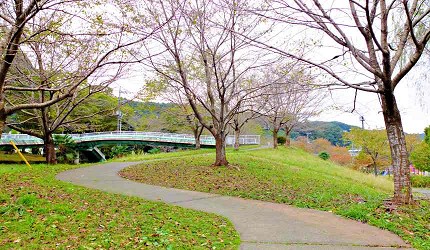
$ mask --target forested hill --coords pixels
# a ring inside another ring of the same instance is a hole
[[[324,138],[330,141],[333,145],[344,146],[344,143],[342,139],[342,134],[345,132],[349,132],[353,126],[341,122],[335,121],[328,122],[320,121],[308,121],[308,122],[300,124],[294,129],[291,135],[293,139],[297,138],[299,136],[309,136],[309,139],[313,140],[319,138]]]
[[[160,115],[168,109],[175,105],[171,104],[173,103],[167,103],[147,102],[131,101],[127,104],[137,113],[141,115],[155,114]]]

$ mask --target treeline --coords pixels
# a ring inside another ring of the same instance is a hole
[[[333,146],[348,146],[350,142],[343,140],[343,134],[350,131],[354,126],[349,125],[341,122],[335,121],[328,122],[318,121],[307,121],[309,122],[299,124],[293,131],[291,137],[295,139],[300,136],[307,137],[311,140],[315,140],[321,138],[328,140]]]

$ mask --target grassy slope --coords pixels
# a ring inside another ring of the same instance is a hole
[[[213,149],[202,149],[198,150],[184,150],[173,152],[168,153],[152,154],[134,155],[130,155],[123,157],[115,159],[111,159],[110,161],[119,162],[134,162],[146,160],[165,158],[169,158],[186,157],[196,155],[213,153]]]
[[[3,162],[14,162],[18,163],[23,162],[19,155],[17,153],[9,154],[5,154],[5,153],[0,151],[0,163]],[[46,158],[40,155],[35,155],[24,153],[25,158],[30,162],[37,162],[42,163],[40,162],[45,162]]]
[[[294,149],[282,149],[276,150],[266,149],[261,150],[230,152],[228,158],[232,164],[239,167],[240,171],[233,168],[214,168],[209,166],[214,159],[214,154],[197,154],[175,159],[163,159],[123,170],[121,175],[127,178],[151,184],[237,196],[246,198],[264,200],[329,211],[350,218],[362,221],[395,232],[418,248],[425,249],[430,249],[430,203],[422,200],[419,205],[399,208],[393,213],[386,212],[383,200],[389,198],[392,192],[392,182],[382,177],[375,177],[345,168],[319,159],[302,151]],[[157,157],[170,157],[168,153]]]
[[[231,223],[224,218],[214,215],[159,203],[146,201],[136,198],[106,193],[81,187],[55,180],[56,173],[74,167],[62,165],[52,166],[36,165],[30,170],[24,165],[0,165],[0,249],[30,249],[41,248],[52,249],[57,248],[106,249],[153,248],[159,246],[166,248],[191,248],[204,249],[208,247],[225,248],[237,248],[240,240]]]
[[[187,149],[185,149],[174,152],[156,154],[152,154],[134,155],[133,154],[123,157],[115,159],[111,159],[110,161],[119,162],[134,162],[155,159],[165,159],[170,158],[185,157],[206,154],[213,154],[215,149],[211,148],[203,148],[199,150]],[[241,149],[246,150],[258,149],[261,146],[255,145],[248,145],[246,146],[242,146]],[[230,146],[228,149],[227,147],[227,152],[234,152],[232,148]]]

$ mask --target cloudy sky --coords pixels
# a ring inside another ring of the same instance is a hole
[[[376,94],[371,93],[359,92],[357,98],[356,109],[352,114],[354,95],[354,91],[350,90],[336,90],[326,99],[328,107],[319,117],[312,118],[313,120],[334,121],[340,121],[351,125],[362,126],[359,118],[361,114],[365,119],[364,127],[367,129],[377,129],[384,128],[384,122],[379,101]],[[424,128],[430,125],[429,103],[426,99],[428,95],[428,86],[418,87],[407,78],[397,86],[395,93],[399,107],[402,116],[402,120],[405,132],[410,133],[423,133]]]
[[[325,99],[324,110],[318,117],[311,118],[312,120],[333,121],[340,121],[351,125],[362,126],[359,117],[362,115],[365,119],[364,125],[366,129],[379,129],[384,128],[384,123],[379,102],[377,95],[372,93],[358,92],[356,107],[355,111],[351,113],[353,107],[354,91],[350,90],[335,90]],[[412,83],[412,79],[408,78],[401,82],[398,86],[395,92],[401,114],[405,132],[410,133],[423,133],[424,128],[430,125],[430,107],[429,103],[426,99],[429,93],[427,84],[424,81],[424,86],[419,87]],[[143,85],[144,79],[148,76],[142,71],[138,71],[121,80],[113,86],[116,96],[118,93],[118,87],[120,84],[123,92],[122,96],[126,96],[131,97],[135,95]]]
[[[424,56],[425,58],[421,60],[421,64],[408,74],[400,83],[397,87],[395,93],[400,111],[405,132],[410,133],[422,133],[425,127],[430,126],[430,101],[427,100],[430,95],[430,85],[428,82],[428,65],[430,62],[429,56]],[[312,120],[334,121],[338,121],[357,126],[361,126],[359,116],[364,116],[365,121],[364,126],[367,129],[384,129],[384,123],[380,105],[377,95],[373,93],[362,92],[358,91],[357,101],[355,107],[355,111],[351,113],[354,106],[354,90],[347,90],[333,90],[330,95],[326,98],[324,105],[324,111],[317,117],[312,118]],[[276,26],[273,33],[277,35],[267,40],[273,47],[281,48],[287,45],[289,49],[299,46],[303,46],[300,41],[314,41],[325,45],[324,50],[310,51],[307,56],[313,60],[325,61],[344,51],[343,48],[339,47],[325,36],[316,32],[312,29],[284,26]],[[119,84],[128,92],[127,96],[133,96],[143,85],[144,80],[151,74],[148,70],[141,69],[129,74],[129,78],[121,80]],[[338,61],[338,67],[350,68],[343,73],[344,79],[358,81],[370,80],[374,77],[367,78],[361,78],[365,75],[370,76],[355,63],[345,65]],[[355,28],[345,28],[351,40],[362,46],[362,39]],[[342,8],[338,8],[338,13],[333,13],[346,22],[351,21],[349,17],[342,10]],[[348,59],[341,61],[348,63]]]

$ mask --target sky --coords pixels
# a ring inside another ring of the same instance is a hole
[[[319,116],[311,118],[312,120],[333,121],[338,121],[361,127],[360,115],[365,119],[364,126],[367,129],[384,129],[384,122],[379,101],[377,95],[373,93],[362,92],[358,91],[357,102],[353,113],[355,90],[341,89],[343,90],[332,90],[324,102],[323,112]],[[423,133],[425,127],[430,126],[430,119],[429,110],[430,104],[426,97],[430,95],[430,87],[427,78],[428,65],[429,61],[427,58],[427,63],[423,63],[400,82],[395,91],[395,95],[397,99],[398,106],[401,113],[405,133]],[[323,51],[317,51],[314,55],[322,61],[329,59],[338,54],[336,46],[330,43],[331,39],[327,40],[324,36],[320,36],[313,30],[292,29],[288,27],[288,32],[284,32],[284,27],[280,27],[274,34],[286,34],[270,40],[274,47],[283,46],[285,40],[292,44],[300,44],[299,41],[305,37],[308,41],[313,39],[327,45]],[[143,85],[145,78],[148,78],[149,71],[141,70],[134,70],[127,78],[120,81],[116,84],[122,86],[122,90],[126,92],[126,96],[133,96]],[[357,71],[355,73],[351,71],[346,71],[345,76],[354,80],[360,81],[361,70],[353,64],[345,66]],[[348,36],[356,42],[360,37],[355,29],[348,29]],[[118,87],[114,87],[116,94],[118,91]],[[341,14],[332,13],[334,15],[343,15],[342,11]],[[343,66],[339,62],[339,67]],[[346,17],[345,22],[348,21]]]
[[[403,126],[406,133],[423,133],[425,127],[430,126],[430,100],[427,100],[430,95],[430,74],[427,69],[430,62],[428,54],[421,57],[421,60],[396,87],[395,94],[399,109],[401,113]],[[355,90],[341,89],[343,90],[333,90],[325,101],[324,106],[324,111],[317,117],[313,117],[312,120],[333,121],[339,121],[352,125],[361,126],[360,116],[364,116],[365,121],[363,126],[367,129],[385,129],[384,121],[379,100],[377,94],[358,91],[357,100],[354,112],[350,113],[354,108],[354,100]],[[319,33],[314,29],[309,29],[303,28],[300,32],[296,32],[297,36],[292,38],[311,40],[320,42],[322,47],[310,51],[307,57],[314,62],[319,62],[331,59],[335,55],[340,55],[344,50],[343,48],[334,43],[332,39],[320,32]],[[350,83],[373,80],[373,76],[366,71],[354,60],[343,56],[333,61],[331,68],[334,72],[344,72],[337,75]],[[348,3],[343,2],[347,6],[341,6],[342,2],[337,2],[324,1],[328,6],[335,4],[337,11],[330,12],[330,15],[337,20],[341,20],[345,24],[353,24],[341,26],[342,28],[354,45],[363,51],[366,51],[366,46],[362,37],[351,21],[350,12]],[[376,24],[374,29],[378,37],[378,28]],[[389,27],[394,27],[391,23]],[[300,29],[298,26],[294,29]]]
[[[319,116],[311,118],[311,120],[330,121],[339,121],[344,123],[361,127],[360,116],[364,116],[365,121],[364,124],[365,129],[384,129],[384,122],[379,101],[375,93],[358,92],[356,107],[355,111],[351,113],[353,107],[354,91],[346,89],[344,90],[334,90],[326,97],[323,111]],[[425,97],[429,96],[428,93],[422,93],[420,89],[428,89],[424,87],[419,88],[412,83],[410,78],[407,78],[399,84],[395,92],[402,118],[405,133],[423,133],[425,127],[430,126],[430,106]],[[144,82],[148,75],[141,70],[130,74],[113,85],[115,95],[118,95],[119,86],[121,86],[122,96],[132,97],[144,86]]]
[[[355,110],[351,113],[354,106],[354,97],[355,91],[350,89],[344,89],[340,90],[332,90],[329,95],[325,98],[323,111],[319,116],[310,118],[310,120],[330,121],[339,121],[344,123],[361,127],[360,115],[365,119],[364,125],[365,129],[384,129],[384,122],[379,101],[376,94],[359,91],[357,96],[357,100]],[[423,133],[425,127],[430,126],[430,100],[427,100],[430,95],[430,83],[426,74],[427,70],[426,63],[422,63],[422,65],[413,71],[404,79],[400,82],[395,91],[395,94],[402,117],[403,126],[406,133]],[[121,79],[112,86],[114,90],[114,94],[118,95],[119,86],[121,86],[122,96],[133,98],[144,85],[145,80],[151,78],[153,74],[148,70],[137,66],[129,71],[126,77]]]
[[[384,122],[379,101],[376,94],[371,93],[359,92],[357,97],[356,110],[352,114],[354,95],[354,91],[350,90],[337,90],[332,92],[331,96],[326,100],[329,107],[317,117],[313,117],[312,120],[333,121],[338,121],[361,127],[360,116],[364,116],[365,121],[364,124],[365,129],[384,129]],[[427,103],[420,98],[416,87],[411,84],[405,83],[400,83],[396,89],[395,94],[401,114],[405,133],[423,133],[425,127],[430,126],[430,117]]]

